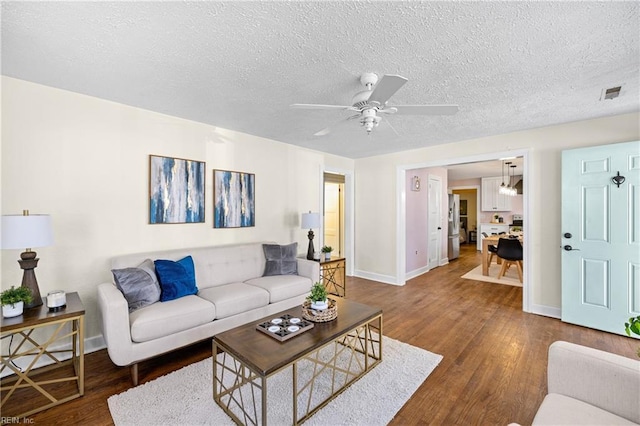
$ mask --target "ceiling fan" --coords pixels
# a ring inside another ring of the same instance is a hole
[[[360,79],[361,84],[365,86],[366,90],[359,92],[352,98],[352,106],[311,104],[291,104],[290,108],[303,109],[342,110],[354,111],[358,112],[342,121],[358,119],[360,125],[364,127],[368,135],[380,124],[383,115],[387,114],[420,115],[452,115],[458,111],[458,105],[386,105],[389,99],[409,80],[401,76],[386,74],[378,81],[378,76],[374,73],[364,73]],[[314,136],[322,136],[330,133],[331,128],[326,128],[314,134]]]

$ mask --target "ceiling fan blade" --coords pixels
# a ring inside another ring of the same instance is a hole
[[[314,104],[291,104],[289,108],[300,109],[311,109],[334,110],[342,110],[353,109],[353,106],[330,105]]]
[[[459,109],[458,105],[403,105],[401,106],[389,106],[389,108],[396,108],[397,110],[396,114],[407,115],[452,115],[457,113]]]
[[[380,105],[384,105],[392,95],[393,95],[409,80],[398,75],[384,75],[380,81],[376,85],[369,98],[369,103],[376,102]]]
[[[391,124],[388,120],[384,120],[380,123],[387,126],[392,130],[395,135],[399,137],[400,136],[398,132],[396,130]]]
[[[361,117],[361,114],[355,114],[340,121],[329,127],[323,129],[315,133],[314,132],[314,136],[324,136],[330,133],[333,127],[339,126],[345,123],[350,120]]]
[[[330,133],[331,132],[331,128],[329,127],[327,127],[313,134],[315,135],[312,136],[324,136]]]

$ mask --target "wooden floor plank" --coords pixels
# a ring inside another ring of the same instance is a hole
[[[349,298],[363,303],[382,307],[384,311],[384,335],[442,355],[443,360],[394,418],[391,425],[465,425],[521,423],[529,425],[546,392],[546,363],[548,346],[555,340],[566,340],[634,358],[638,340],[563,323],[559,320],[522,312],[522,288],[461,279],[462,275],[480,263],[480,256],[473,245],[463,245],[460,258],[411,280],[404,286],[383,284],[358,278],[347,278]],[[86,355],[86,392],[84,397],[32,416],[33,425],[112,425],[106,399],[131,387],[128,369],[112,365],[105,350]],[[140,364],[140,379],[143,383],[210,356],[210,343],[204,342]]]

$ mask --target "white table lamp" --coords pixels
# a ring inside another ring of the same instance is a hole
[[[24,210],[23,215],[10,215],[2,216],[1,249],[25,249],[20,256],[21,260],[17,260],[23,270],[22,286],[30,289],[33,297],[32,302],[24,307],[29,308],[42,305],[42,300],[39,289],[34,270],[39,260],[36,253],[30,249],[37,247],[50,246],[53,242],[51,219],[50,215],[29,215],[28,210]]]
[[[301,220],[301,229],[309,229],[308,235],[309,241],[307,256],[307,259],[314,260],[314,249],[313,242],[314,234],[312,228],[320,228],[320,214],[309,211],[309,213],[303,213]]]

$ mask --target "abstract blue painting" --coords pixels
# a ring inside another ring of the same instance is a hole
[[[206,167],[205,163],[191,160],[150,155],[150,217],[149,222],[153,224],[176,223],[205,223],[205,177]]]
[[[218,170],[214,170],[214,228],[226,228],[249,227],[255,226],[255,174]]]

